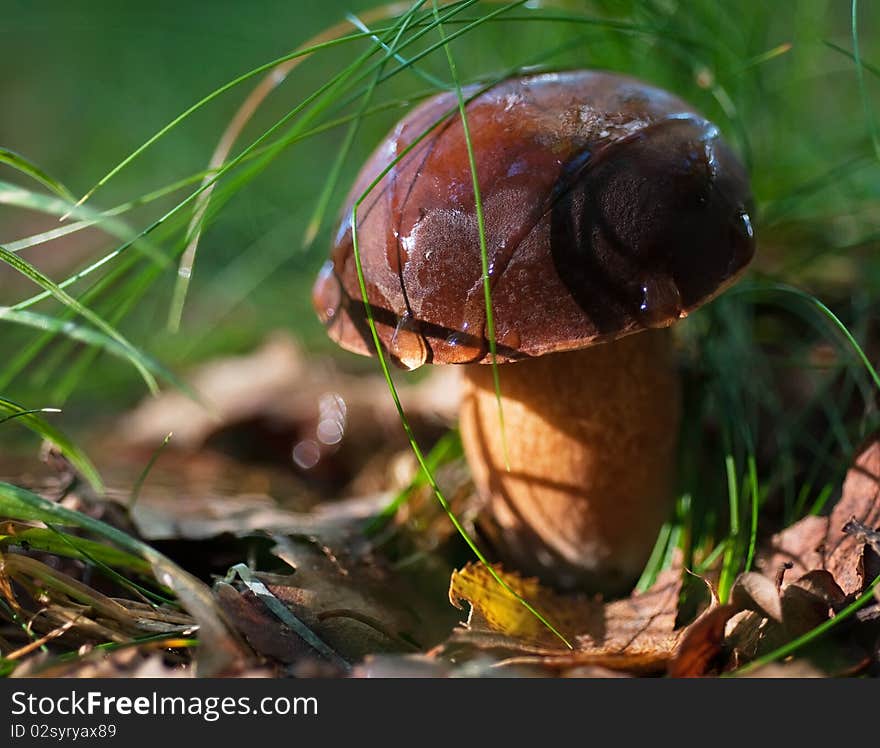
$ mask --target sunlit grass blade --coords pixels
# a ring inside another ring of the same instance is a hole
[[[750,571],[755,556],[760,512],[760,493],[757,472],[756,460],[754,454],[749,454],[747,459],[749,492],[751,513],[750,517],[749,540],[747,553],[745,563],[743,568],[746,572]]]
[[[52,241],[94,227],[109,231],[104,225],[108,220],[149,204],[168,196],[186,187],[197,183],[206,177],[207,172],[198,172],[111,208],[96,212],[82,206],[67,212],[71,215],[90,217],[53,228],[53,229],[6,243],[7,250],[17,252]],[[36,201],[31,201],[32,204],[21,204],[21,207],[30,207],[52,214],[58,214],[57,205],[43,205]],[[119,237],[131,236],[135,233],[133,229],[126,231],[109,232]],[[167,264],[167,259],[159,252],[160,264]],[[143,246],[149,250],[153,246],[146,242]],[[120,223],[119,226],[125,228],[125,224]]]
[[[59,529],[53,525],[47,525],[49,531],[53,533],[58,541],[68,549],[68,553],[92,565],[107,578],[117,583],[121,587],[154,608],[159,604],[175,606],[175,601],[157,593],[123,575],[113,566],[120,566],[121,570],[132,571],[143,576],[150,575],[151,568],[148,563],[123,551],[117,551],[122,555],[116,557],[118,561],[130,560],[127,565],[123,563],[117,564],[108,563],[106,559],[107,552],[117,550],[99,543],[93,543],[89,546],[84,544],[84,540]],[[59,550],[59,555],[65,555]]]
[[[87,225],[96,226],[124,241],[130,240],[132,245],[156,263],[163,266],[168,264],[168,260],[161,251],[130,228],[121,220],[106,213],[103,214],[79,207],[75,212],[78,218],[82,218]],[[56,197],[41,194],[0,180],[0,204],[30,209],[51,215],[59,215],[69,209],[69,203]],[[9,252],[18,251],[20,242],[14,242],[14,248],[4,245]]]
[[[9,320],[44,330],[43,334],[24,347],[0,369],[0,391],[5,388],[51,343],[62,333],[73,347],[78,341],[87,343],[91,330],[77,325],[72,321],[76,314],[67,307],[56,318],[38,314],[32,315],[24,310],[40,300],[39,295],[18,304],[16,310],[6,310]],[[106,288],[112,285],[133,268],[138,259],[130,255],[124,257],[88,288],[78,295],[83,304],[90,304]],[[107,320],[112,324],[117,324],[121,318],[120,312],[137,301],[141,297],[129,288],[124,289],[123,302]],[[152,264],[137,275],[140,279],[138,286],[146,289],[158,276],[158,268]],[[46,383],[55,373],[52,362],[46,362],[37,370]],[[154,372],[177,384],[176,379],[149,358]],[[95,356],[103,349],[105,336],[95,333],[99,345],[87,348]],[[67,361],[71,352],[58,345],[58,361]],[[71,284],[76,276],[85,277],[82,271],[58,285]],[[64,381],[68,375],[64,375],[61,380],[55,378],[58,388],[64,389]],[[54,400],[63,402],[64,398],[55,391]]]
[[[855,55],[850,51],[830,40],[823,40],[824,44],[831,49],[845,56],[854,62],[856,61]],[[859,63],[862,69],[869,72],[878,77],[880,77],[880,67],[872,64],[860,57],[859,59]]]
[[[489,344],[490,361],[497,407],[503,458],[506,470],[510,472],[510,465],[505,426],[497,356],[497,348],[493,309],[491,297],[491,280],[487,245],[485,219],[472,140],[466,112],[464,97],[460,83],[455,62],[448,43],[444,47],[456,94],[459,114],[467,151],[474,195],[476,216],[478,228],[486,325],[486,334]],[[440,21],[437,0],[434,0],[434,11],[438,21],[438,29],[441,39],[445,40],[446,36]]]
[[[95,192],[106,184],[153,145],[195,113],[226,92],[251,79],[264,73],[277,69],[285,63],[309,56],[316,52],[369,37],[371,35],[360,32],[341,36],[337,34],[332,38],[306,45],[288,54],[261,65],[246,72],[214,90],[191,106],[164,126],[99,179],[75,204],[78,208],[93,196]],[[389,16],[394,15],[394,10],[408,7],[405,3],[393,3],[386,6]],[[325,33],[332,37],[339,27],[337,26]]]
[[[49,332],[60,334],[88,345],[97,346],[118,357],[130,362],[133,357],[137,359],[139,367],[153,372],[187,392],[192,392],[176,376],[150,357],[136,349],[127,348],[108,335],[68,320],[60,319],[43,314],[0,306],[0,321],[6,321]]]
[[[44,413],[59,413],[62,411],[58,408],[49,407],[41,408],[22,410],[0,418],[0,425],[6,422],[26,415]]]
[[[71,542],[65,537],[61,537],[57,530],[34,527],[16,527],[14,532],[5,532],[0,535],[0,546],[16,545],[31,550],[42,551],[56,555],[86,561],[97,560],[110,567],[117,567],[141,574],[150,574],[151,566],[142,559],[132,554],[104,544],[82,538],[77,538]]]
[[[138,500],[142,488],[145,481],[160,455],[170,442],[174,432],[169,432],[157,449],[153,453],[142,471],[135,482],[133,486],[129,500],[127,504],[129,511],[134,507]]]
[[[201,662],[208,674],[222,672],[243,655],[243,651],[207,586],[202,582],[147,544],[101,521],[46,500],[31,492],[10,484],[0,482],[0,515],[23,521],[39,521],[48,524],[78,527],[105,539],[122,549],[142,558],[150,565],[157,581],[163,586],[173,591],[180,603],[198,622],[200,639],[203,645],[200,651]]]
[[[696,573],[701,574],[705,573],[710,570],[727,549],[730,544],[729,538],[718,543],[708,554],[695,569]]]
[[[74,202],[75,198],[63,184],[49,175],[34,163],[17,153],[8,149],[0,147],[0,164],[4,164],[30,177],[47,188],[67,202]]]
[[[241,106],[223,134],[212,156],[209,169],[216,170],[213,176],[205,180],[200,188],[174,210],[181,208],[192,199],[197,200],[187,235],[187,246],[181,257],[168,317],[168,329],[173,332],[179,330],[196,254],[203,228],[204,215],[216,182],[251,153],[274,133],[311,105],[317,104],[340,91],[349,83],[353,85],[367,78],[392,57],[394,50],[389,50],[377,61],[363,69],[364,65],[377,51],[378,47],[374,46],[310,94],[236,156],[226,161],[240,133],[269,93],[292,69],[292,63],[277,68],[258,85]],[[446,14],[450,16],[473,4],[477,0],[464,0]],[[430,27],[412,35],[400,48],[411,44],[430,29]],[[378,78],[378,84],[407,68],[402,66]],[[339,25],[321,33],[321,37],[339,34]],[[409,66],[428,53],[424,51],[407,62]],[[311,111],[314,117],[323,107],[317,106]],[[419,1],[412,6],[413,12],[423,3]],[[379,18],[385,8],[379,8]]]
[[[364,533],[368,536],[374,535],[387,525],[397,512],[410,498],[417,489],[428,484],[425,472],[419,471],[413,478],[406,487],[399,491],[390,503],[364,527]],[[456,429],[448,432],[441,437],[426,456],[426,461],[432,472],[437,470],[440,466],[463,455],[460,434]]]
[[[793,46],[790,42],[786,42],[755,56],[745,62],[739,69],[739,73],[745,72],[749,69],[766,63],[790,52]]]
[[[125,351],[128,359],[137,369],[147,385],[152,392],[158,392],[158,386],[155,379],[143,362],[141,353],[122,335],[95,313],[69,294],[35,267],[18,256],[0,246],[0,259],[36,284],[42,287],[60,302],[87,320],[109,337],[116,341]]]
[[[103,484],[100,476],[94,465],[85,453],[66,435],[39,416],[37,412],[23,408],[21,405],[0,396],[0,417],[0,424],[13,419],[39,436],[53,443],[77,471],[90,485],[99,494],[103,493]],[[46,412],[46,408],[41,411]]]
[[[351,123],[347,130],[311,217],[307,225],[303,242],[306,248],[312,244],[322,224],[331,200],[337,189],[343,166],[358,133],[364,113],[368,110],[375,90],[384,68],[378,68],[374,78],[370,83],[358,109],[356,117]],[[396,59],[402,60],[401,56],[394,51],[407,27],[408,20],[422,3],[413,6],[411,13],[404,18],[392,43],[388,45],[379,36],[373,35],[373,40],[388,54]],[[351,22],[366,32],[370,31],[360,19],[350,16]]]
[[[662,526],[648,560],[642,573],[634,588],[636,592],[642,593],[651,587],[654,583],[661,568],[669,546],[672,535],[672,522],[666,522]]]
[[[727,481],[730,525],[728,541],[724,556],[721,573],[718,584],[718,597],[722,603],[726,602],[738,569],[738,562],[737,551],[739,531],[739,516],[740,512],[739,501],[738,482],[735,462],[732,455],[728,455],[725,462]]]
[[[436,89],[443,90],[446,86],[445,82],[423,70],[420,66],[413,64],[398,52],[393,51],[394,45],[389,45],[382,41],[376,32],[370,30],[364,22],[357,16],[349,13],[346,17],[352,25],[364,32],[370,34],[372,40],[376,43],[384,50],[389,53],[393,59],[399,62]],[[404,18],[404,22],[401,26],[398,36],[404,31],[414,10],[423,5],[426,0],[423,0],[414,7],[413,11]]]
[[[819,311],[824,318],[829,321],[834,329],[841,334],[856,355],[876,387],[880,391],[880,375],[870,361],[862,347],[854,337],[846,325],[820,300],[811,294],[798,288],[780,283],[764,283],[757,285],[741,285],[727,293],[732,294],[773,295],[788,296],[805,303],[808,308],[812,308]]]

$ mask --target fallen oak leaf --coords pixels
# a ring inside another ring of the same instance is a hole
[[[684,631],[674,657],[668,665],[667,674],[672,678],[705,676],[712,668],[713,664],[723,652],[727,621],[740,610],[736,605],[728,604],[714,607],[706,611]]]
[[[528,600],[568,639],[575,643],[574,650],[565,649],[558,639],[519,603],[517,599],[501,586],[484,566],[472,563],[453,573],[450,583],[450,601],[459,609],[466,602],[470,607],[466,623],[454,631],[443,647],[447,653],[466,650],[493,651],[500,657],[499,665],[538,665],[554,669],[569,669],[580,666],[599,666],[615,670],[644,673],[662,673],[674,652],[681,634],[674,629],[682,580],[681,563],[661,573],[655,585],[644,593],[607,603],[598,598],[560,594],[544,587],[536,580],[497,569],[514,591]]]
[[[705,613],[686,629],[675,657],[668,667],[668,675],[675,677],[704,676],[727,649],[735,662],[752,659],[760,654],[777,648],[823,623],[844,604],[846,597],[829,572],[816,569],[802,576],[781,591],[776,581],[754,572],[747,572],[738,577],[731,590],[731,604],[715,607]]]
[[[727,642],[737,660],[749,662],[744,669],[751,670],[760,663],[809,643],[812,654],[820,650],[811,644],[819,634],[835,625],[865,602],[866,585],[880,573],[880,558],[876,551],[880,534],[873,530],[880,522],[880,442],[876,435],[860,451],[843,484],[841,496],[828,517],[808,516],[773,537],[768,550],[758,556],[757,566],[765,576],[755,575],[740,584],[740,596],[733,599],[750,611],[735,615],[728,626]],[[761,604],[749,604],[741,592],[747,583],[761,588]],[[777,587],[781,617],[776,615],[775,604],[769,591],[772,585]]]
[[[485,567],[479,564],[468,564],[463,569],[453,571],[450,579],[449,600],[456,608],[463,609],[463,601],[471,606],[465,626],[473,630],[485,629],[495,633],[512,637],[524,645],[552,651],[565,651],[564,647],[550,631],[508,591],[501,586]],[[603,606],[601,601],[580,596],[564,597],[542,587],[536,578],[525,578],[497,567],[497,571],[517,594],[529,601],[568,639],[573,641],[578,633],[575,628],[594,630],[594,636],[600,636],[604,625]]]
[[[731,590],[731,601],[736,610],[750,610],[781,623],[783,619],[783,613],[779,590],[775,582],[756,572],[747,572],[738,577]]]
[[[743,607],[742,611],[731,617],[727,625],[724,646],[730,651],[737,668],[744,665],[737,673],[750,671],[759,663],[767,661],[776,654],[786,652],[802,645],[810,645],[808,657],[824,658],[830,674],[841,675],[859,671],[867,662],[867,654],[850,643],[849,650],[844,658],[838,656],[828,659],[828,652],[840,654],[843,650],[840,641],[830,649],[809,640],[813,635],[836,624],[835,616],[839,613],[845,619],[847,597],[827,570],[817,569],[801,576],[776,593],[781,611],[781,619],[770,618],[764,608],[773,608],[772,604],[766,601],[762,607],[741,595],[732,598]],[[773,583],[766,579],[763,589],[768,590]],[[738,579],[736,585],[744,587]]]
[[[381,652],[412,651],[415,645],[430,647],[442,640],[454,624],[454,616],[436,595],[426,593],[435,587],[435,572],[441,585],[442,576],[430,569],[420,570],[411,567],[406,573],[391,569],[385,559],[341,546],[330,548],[310,539],[275,535],[273,553],[295,571],[283,579],[259,575],[270,592],[315,634],[351,663],[358,661],[368,654]]]
[[[772,538],[769,551],[758,558],[758,567],[766,576],[772,576],[784,563],[791,563],[793,567],[791,576],[804,574],[817,569],[827,570],[846,595],[857,595],[863,591],[867,583],[874,575],[865,569],[864,558],[867,537],[862,533],[848,533],[844,528],[854,520],[867,528],[880,526],[880,442],[875,435],[860,452],[845,478],[841,497],[828,517],[808,516]]]
[[[782,622],[788,638],[792,639],[804,634],[822,623],[843,606],[846,600],[846,596],[828,571],[819,569],[809,572],[786,587],[781,596]]]
[[[271,613],[255,593],[250,590],[241,591],[221,580],[214,585],[214,594],[219,604],[235,627],[255,652],[270,660],[287,665],[291,665],[313,656],[315,651],[302,637]]]
[[[256,575],[244,564],[238,564],[231,568],[227,579],[228,583],[236,574],[251,592],[263,603],[278,620],[295,633],[319,654],[335,666],[345,671],[350,669],[349,663],[341,657],[304,623],[296,617],[292,611],[284,605]]]
[[[769,663],[777,661],[792,654],[801,647],[809,646],[818,642],[819,637],[849,618],[850,614],[856,614],[873,596],[875,588],[880,584],[880,577],[876,577],[871,583],[866,591],[850,603],[836,615],[829,618],[819,625],[802,635],[766,653],[737,669],[733,674],[737,676],[741,676],[753,672]],[[848,667],[833,675],[852,675],[868,664],[868,659],[863,656],[858,667]]]

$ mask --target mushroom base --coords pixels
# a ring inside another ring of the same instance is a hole
[[[669,330],[648,331],[579,351],[553,354],[499,367],[509,469],[506,466],[491,365],[466,365],[460,424],[464,447],[477,487],[487,504],[480,521],[500,561],[524,574],[535,576],[558,588],[617,594],[627,591],[640,574],[672,506],[681,397]]]

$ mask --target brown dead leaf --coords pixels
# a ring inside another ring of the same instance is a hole
[[[779,591],[775,582],[760,574],[753,572],[747,572],[739,576],[735,582],[731,591],[731,601],[737,610],[751,610],[781,623],[783,619],[783,614]]]
[[[782,619],[787,635],[791,639],[798,637],[827,620],[844,603],[846,596],[828,571],[819,569],[809,572],[785,588],[781,599]]]
[[[775,583],[755,573],[741,575],[734,586],[733,603],[741,612],[731,617],[726,627],[725,645],[732,653],[734,663],[738,665],[765,654],[802,635],[828,620],[845,603],[846,597],[828,570],[818,569],[810,572],[791,582],[782,590],[777,589]]]
[[[870,546],[874,553],[880,556],[880,532],[871,529],[861,522],[852,517],[843,528],[844,532],[855,537]]]
[[[746,610],[738,613],[730,618],[726,625],[724,644],[731,652],[733,666],[739,666],[752,660],[783,645],[787,640],[783,627],[765,616],[750,610]]]
[[[437,593],[447,572],[429,569],[391,569],[382,558],[360,553],[350,553],[343,547],[331,549],[308,539],[276,536],[274,553],[295,570],[287,577],[259,575],[271,593],[288,608],[304,625],[349,662],[357,662],[369,653],[392,652],[409,652],[430,647],[441,641],[455,623],[455,617]]]
[[[631,672],[662,672],[678,644],[679,632],[674,631],[682,574],[680,564],[663,572],[653,587],[644,593],[607,603],[598,598],[559,594],[541,586],[537,580],[523,578],[516,574],[501,571],[506,582],[545,616],[575,648],[570,650],[511,594],[499,585],[483,565],[471,564],[453,573],[450,585],[450,599],[458,608],[465,601],[470,607],[467,623],[455,630],[443,648],[451,652],[469,649],[491,651],[503,658],[504,665],[539,665],[556,670],[595,666]]]
[[[317,536],[329,544],[343,543],[362,530],[365,523],[388,505],[392,497],[387,494],[378,494],[317,504],[311,511],[297,512],[282,509],[269,496],[253,494],[226,496],[208,494],[160,498],[155,496],[138,504],[134,509],[133,518],[142,536],[148,540],[204,540],[228,534],[240,537],[257,533],[286,533],[305,536]]]
[[[870,530],[880,527],[880,442],[875,438],[863,448],[846,477],[840,498],[829,517],[806,517],[772,538],[770,550],[759,558],[758,565],[765,575],[771,578],[784,563],[792,563],[793,567],[787,579],[796,579],[813,570],[823,569],[828,571],[846,595],[860,594],[868,580],[864,565],[866,539],[863,533],[848,534],[843,528],[853,519]]]
[[[874,437],[860,452],[844,481],[841,497],[828,517],[808,516],[773,537],[768,550],[758,556],[757,566],[764,574],[749,573],[741,576],[733,587],[732,602],[744,611],[731,618],[727,626],[726,642],[737,664],[765,654],[819,626],[830,618],[865,587],[880,571],[880,560],[874,548],[875,543],[880,544],[880,536],[875,529],[880,523],[880,441]],[[827,672],[863,667],[864,651],[855,646],[853,655],[843,665],[836,661]],[[821,646],[810,646],[811,656],[822,651]]]
[[[241,593],[229,584],[219,583],[214,588],[215,596],[219,604],[237,630],[241,633],[254,651],[263,656],[282,663],[291,664],[312,655],[313,651],[299,636],[270,614],[254,595],[248,591]]]
[[[739,609],[734,605],[719,605],[705,612],[684,631],[680,644],[667,670],[669,677],[696,677],[706,675],[723,651],[726,623]]]

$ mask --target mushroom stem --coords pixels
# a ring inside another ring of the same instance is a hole
[[[479,492],[487,502],[481,525],[489,536],[499,559],[558,587],[615,593],[625,592],[641,572],[672,506],[681,397],[670,333],[664,330],[652,330],[581,350],[547,355],[500,367],[499,372],[510,471],[506,470],[491,366],[467,365],[460,421],[463,444]]]

